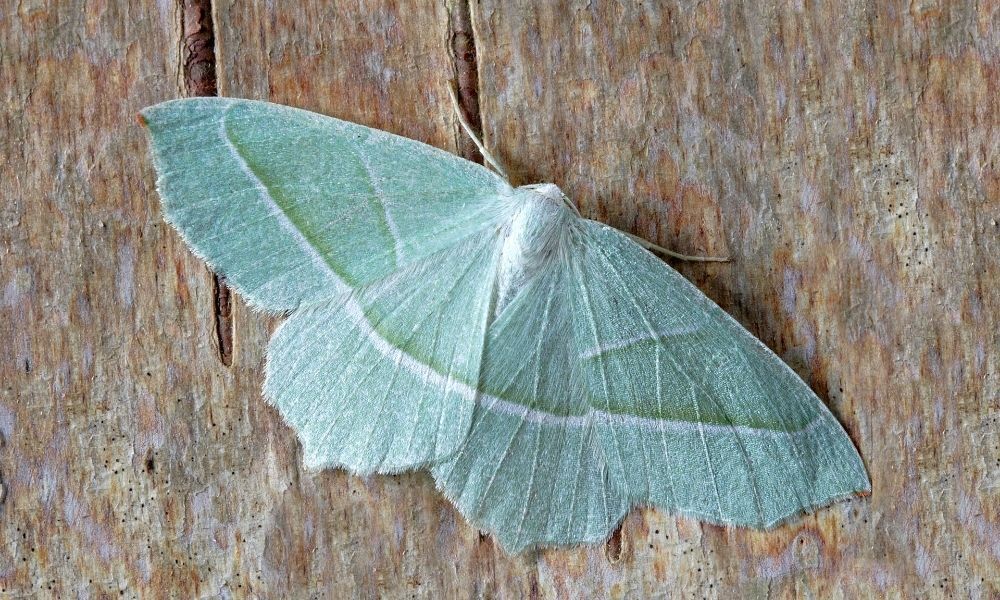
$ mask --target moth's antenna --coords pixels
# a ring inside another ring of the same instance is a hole
[[[486,161],[492,168],[506,180],[509,180],[507,173],[495,158],[489,152],[474,132],[471,126],[465,117],[460,105],[453,85],[449,85],[448,90],[452,101],[453,107],[460,123],[464,130],[471,139]]]
[[[678,253],[667,249],[652,243],[640,237],[627,232],[623,232],[630,238],[640,245],[648,250],[666,255],[677,259],[694,262],[728,262],[732,259],[728,257],[692,256]]]

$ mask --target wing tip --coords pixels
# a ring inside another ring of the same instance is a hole
[[[175,98],[152,104],[143,108],[137,113],[137,117],[142,125],[147,126],[165,118],[169,120],[172,113],[181,114],[186,110],[199,109],[217,110],[227,108],[239,102],[259,102],[245,99],[217,96],[202,96],[198,97]]]

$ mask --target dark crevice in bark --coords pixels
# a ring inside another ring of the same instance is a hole
[[[217,87],[214,25],[212,17],[212,0],[180,0],[182,5],[183,61],[183,72],[185,88],[188,96],[217,96]],[[226,366],[232,365],[233,343],[233,327],[231,317],[231,294],[224,277],[217,274],[214,277],[214,322],[220,360]]]
[[[214,297],[214,316],[219,355],[221,362],[227,367],[232,365],[233,345],[233,329],[231,307],[231,298],[230,289],[227,285],[224,276],[214,274],[214,283],[213,287]]]
[[[605,547],[605,552],[607,559],[610,564],[616,564],[621,561],[623,550],[623,532],[622,530],[623,522],[619,522],[616,528],[606,542]]]
[[[183,67],[186,91],[189,96],[217,96],[217,89],[214,26],[212,16],[212,0],[183,0]]]
[[[478,62],[475,36],[472,21],[469,0],[450,0],[447,4],[449,12],[449,30],[448,34],[449,52],[452,59],[457,96],[461,108],[465,117],[479,138],[482,139],[482,121],[479,102]],[[483,163],[483,158],[473,142],[461,131],[458,146],[460,156],[479,163]]]

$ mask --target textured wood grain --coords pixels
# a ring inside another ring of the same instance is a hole
[[[772,347],[822,395],[856,441],[872,475],[872,497],[843,503],[770,532],[729,531],[651,510],[634,511],[610,545],[507,557],[442,500],[426,474],[360,479],[338,471],[303,472],[295,436],[260,396],[263,351],[274,321],[233,300],[231,366],[220,357],[213,277],[162,221],[135,111],[147,104],[187,94],[183,67],[198,47],[180,2],[21,2],[0,6],[0,95],[4,107],[0,128],[0,382],[0,596],[165,597],[873,597],[1000,597],[1000,232],[998,6],[987,1],[769,4],[719,2],[646,4],[498,2],[436,3],[215,2],[216,69],[220,94],[269,99],[356,121],[468,154],[447,99],[447,83],[459,68],[466,109],[479,110],[485,137],[518,182],[555,181],[590,215],[682,252],[732,255],[729,265],[674,265]]]

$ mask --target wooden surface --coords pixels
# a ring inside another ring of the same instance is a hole
[[[458,130],[445,91],[457,69],[466,109],[478,111],[486,139],[519,183],[555,181],[579,203],[584,213],[682,252],[732,255],[729,265],[674,265],[775,350],[817,390],[855,439],[871,473],[874,492],[769,532],[726,530],[652,510],[634,511],[608,545],[507,557],[439,496],[427,474],[360,479],[339,471],[303,472],[295,436],[260,397],[263,351],[276,321],[253,314],[237,299],[220,319],[213,277],[161,219],[137,109],[158,101],[203,92],[185,83],[185,67],[204,42],[178,2],[4,1],[0,8],[0,422],[0,597],[692,597],[1000,597],[1000,180],[998,162],[1000,7],[994,2],[931,0],[833,3],[681,2],[654,3],[422,2],[359,3],[214,1],[215,69],[220,94],[269,99],[376,126],[474,157]],[[232,349],[220,351],[220,328],[232,328]]]

